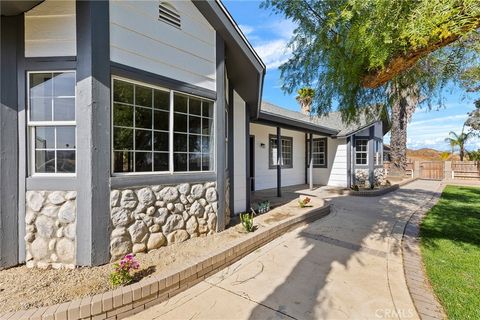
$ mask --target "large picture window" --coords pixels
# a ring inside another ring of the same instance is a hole
[[[32,166],[31,170],[32,174],[73,174],[76,170],[76,130],[75,99],[76,79],[74,70],[63,72],[28,72],[28,113],[27,122],[29,129]]]
[[[213,171],[213,145],[212,141],[213,127],[213,102],[198,98],[144,85],[129,82],[124,80],[113,79],[113,170],[117,173],[140,172],[169,172],[173,170],[178,172],[193,171]],[[169,146],[172,140],[173,149]]]
[[[281,162],[280,164],[282,168],[293,168],[293,137],[281,137],[282,148]],[[269,166],[271,169],[277,167],[277,153],[278,155],[277,139],[276,135],[269,135]]]
[[[313,149],[312,153],[313,163],[313,167],[320,168],[326,168],[327,166],[326,158],[327,152],[327,138],[317,138],[313,139]],[[308,160],[310,149],[310,143],[307,143],[307,158]],[[309,165],[309,163],[307,163],[307,168]]]
[[[367,150],[368,140],[366,139],[356,139],[355,142],[355,163],[358,165],[367,165],[368,163],[368,154]]]

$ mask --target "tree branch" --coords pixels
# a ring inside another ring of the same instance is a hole
[[[458,40],[461,37],[458,35],[452,35],[437,42],[404,55],[400,55],[395,57],[388,63],[387,67],[379,70],[377,70],[364,76],[362,82],[363,87],[374,89],[383,85],[399,74],[409,69],[415,65],[419,59],[438,49],[446,46]],[[472,28],[474,30],[480,28],[480,20],[476,26]]]

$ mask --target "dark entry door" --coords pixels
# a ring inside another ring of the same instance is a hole
[[[255,138],[252,134],[250,137],[250,141],[249,145],[250,149],[249,151],[250,157],[249,162],[250,160],[250,189],[251,191],[255,191]]]

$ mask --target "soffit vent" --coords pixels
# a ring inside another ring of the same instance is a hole
[[[177,10],[170,4],[166,2],[161,2],[159,5],[159,20],[163,21],[175,27],[180,28],[181,28],[181,19],[179,14]]]

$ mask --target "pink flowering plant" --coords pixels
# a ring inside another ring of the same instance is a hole
[[[110,282],[112,286],[117,287],[115,286],[125,285],[129,283],[133,280],[133,271],[139,269],[140,265],[133,254],[127,254],[118,262],[114,264],[114,269],[110,275]]]

